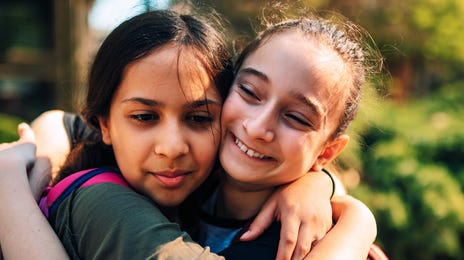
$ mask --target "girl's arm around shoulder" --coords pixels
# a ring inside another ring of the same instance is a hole
[[[248,241],[255,238],[259,235],[276,219],[280,220],[282,225],[280,239],[277,256],[277,259],[300,259],[307,255],[311,248],[312,243],[322,238],[330,228],[332,224],[332,212],[330,200],[333,193],[337,194],[344,193],[343,187],[335,176],[326,171],[308,173],[291,183],[282,186],[278,188],[264,206],[249,228],[248,237],[242,238],[242,241]]]
[[[29,186],[27,175],[27,169],[34,164],[35,154],[34,136],[32,130],[25,124],[20,124],[18,129],[20,140],[16,142],[7,144],[0,144],[0,204],[3,208],[0,212],[0,243],[5,259],[67,259],[67,255],[60,241],[39,208]]]
[[[370,248],[375,239],[377,232],[377,228],[374,216],[367,206],[360,201],[348,195],[342,196],[335,196],[332,200],[333,215],[336,222],[334,226],[326,235],[323,239],[319,241],[316,245],[310,252],[306,259],[366,259]]]
[[[209,247],[204,248],[197,244],[192,242],[185,242],[181,236],[175,240],[158,247],[155,253],[148,258],[150,259],[165,260],[182,259],[186,259],[207,260],[224,260],[225,258],[210,252]]]

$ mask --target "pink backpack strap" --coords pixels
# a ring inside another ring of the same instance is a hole
[[[39,205],[45,215],[48,217],[71,192],[77,189],[101,183],[114,183],[122,186],[129,187],[127,183],[117,171],[111,168],[96,168],[94,169],[86,170],[75,173],[65,178],[52,187],[48,187],[44,192],[40,201]]]

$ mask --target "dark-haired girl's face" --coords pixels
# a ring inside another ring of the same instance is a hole
[[[175,206],[180,203],[205,180],[212,168],[220,140],[220,116],[222,101],[216,88],[201,65],[187,47],[180,54],[177,46],[167,45],[126,67],[122,81],[112,100],[109,117],[100,119],[104,143],[112,144],[118,165],[123,175],[133,188],[149,197],[162,206]]]

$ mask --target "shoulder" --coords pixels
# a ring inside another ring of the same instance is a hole
[[[181,231],[178,225],[169,221],[152,201],[130,189],[114,183],[101,183],[76,190],[65,200],[58,210],[56,218],[56,225],[61,239],[71,236],[75,250],[84,258],[94,258],[105,257],[113,259],[145,258],[152,254],[157,247],[178,237],[183,237],[187,241],[192,241],[186,233]]]
[[[64,112],[62,118],[63,124],[65,128],[70,142],[72,146],[81,141],[98,141],[100,138],[99,132],[94,130],[88,126],[82,117],[76,114],[72,113]]]
[[[115,218],[123,217],[127,218],[130,212],[136,212],[148,214],[152,214],[160,218],[164,218],[156,204],[146,197],[126,187],[113,183],[101,183],[81,188],[74,192],[73,201],[73,207],[76,213],[88,214],[91,219],[100,219],[104,220],[108,217],[108,221],[113,222]],[[137,215],[141,216],[144,214],[139,214]]]

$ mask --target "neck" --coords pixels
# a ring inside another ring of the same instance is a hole
[[[162,214],[171,221],[174,222],[178,222],[178,207],[162,207],[160,206],[159,208]]]
[[[251,189],[248,185],[244,185],[236,182],[225,176],[222,180],[220,189],[216,203],[216,214],[221,217],[243,220],[249,219],[255,216],[272,193],[274,189],[272,188]]]

